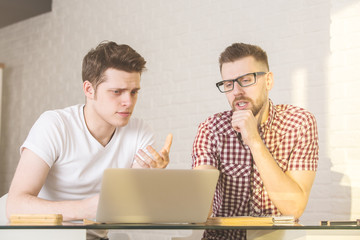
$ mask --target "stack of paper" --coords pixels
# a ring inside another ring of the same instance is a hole
[[[292,225],[296,223],[296,220],[294,216],[275,216],[274,215],[273,220],[274,225]]]

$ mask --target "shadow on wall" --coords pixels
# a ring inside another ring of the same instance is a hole
[[[319,224],[319,221],[326,220],[350,220],[351,212],[351,204],[352,200],[351,191],[352,193],[351,185],[346,183],[350,180],[342,173],[333,171],[332,170],[331,158],[322,157],[319,161],[319,166],[318,170],[307,208],[307,214],[305,214],[301,217],[301,221],[308,223]]]
[[[338,220],[351,220],[352,193],[352,189],[350,179],[345,175],[341,173],[337,172],[331,171],[332,183],[330,186],[330,198],[332,199],[331,206],[333,215],[328,217],[331,221],[333,219]]]

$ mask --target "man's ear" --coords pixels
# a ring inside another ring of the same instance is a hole
[[[273,87],[274,82],[273,78],[273,74],[272,72],[268,72],[268,74],[266,76],[266,88],[269,92]]]
[[[95,95],[95,90],[92,84],[93,83],[91,83],[87,80],[83,82],[83,90],[86,97],[86,98],[90,99],[94,99]]]

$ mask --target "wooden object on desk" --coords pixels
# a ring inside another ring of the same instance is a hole
[[[13,225],[62,225],[63,220],[63,216],[60,214],[15,214],[10,216],[10,224]]]
[[[101,224],[100,222],[96,222],[95,220],[87,219],[83,219],[83,224],[86,225]]]
[[[242,216],[239,216],[235,217],[209,217],[206,223],[208,225],[213,225],[224,226],[222,225],[231,226],[270,226],[274,224],[273,219],[273,217],[260,217]]]

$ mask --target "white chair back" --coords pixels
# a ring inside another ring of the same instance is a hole
[[[6,216],[6,203],[8,194],[6,194],[0,198],[0,224],[5,224],[9,221],[8,220]]]

